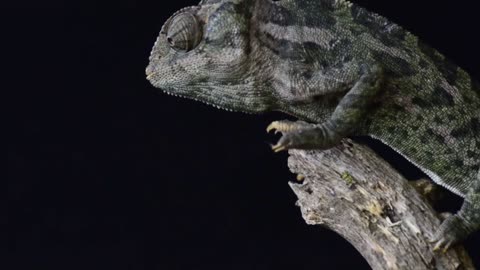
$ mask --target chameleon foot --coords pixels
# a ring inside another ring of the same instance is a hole
[[[282,136],[276,145],[272,146],[272,150],[275,152],[291,149],[327,149],[333,146],[339,142],[342,136],[333,129],[334,125],[330,123],[315,124],[311,124],[301,121],[293,122],[286,120],[282,121],[277,121],[273,122],[267,127],[267,131],[275,130],[275,133],[282,132]]]
[[[297,147],[302,145],[302,136],[303,130],[305,130],[313,127],[313,125],[302,121],[293,122],[288,120],[283,120],[281,121],[275,121],[270,124],[267,128],[267,132],[274,131],[276,135],[278,132],[282,133],[282,137],[280,139],[277,144],[272,146],[272,150],[275,152],[278,152],[286,150]]]
[[[443,253],[447,252],[450,247],[455,244],[467,237],[469,231],[466,227],[463,220],[459,216],[455,215],[451,215],[445,220],[443,222],[440,227],[435,234],[433,238],[430,242],[435,244],[433,250],[434,251],[442,251]]]
[[[295,147],[293,147],[292,139],[293,135],[288,133],[284,133],[281,138],[276,144],[272,146],[272,150],[277,153],[278,152],[284,151]]]

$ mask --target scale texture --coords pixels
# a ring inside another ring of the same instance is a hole
[[[146,70],[148,80],[155,86],[170,94],[197,100],[223,109],[253,113],[280,111],[299,117],[299,122],[275,121],[267,129],[283,133],[279,141],[273,148],[274,152],[289,149],[327,149],[338,144],[342,138],[350,136],[370,136],[381,141],[402,155],[422,170],[436,183],[465,198],[464,204],[458,213],[445,220],[434,238],[435,249],[446,249],[480,227],[480,85],[467,73],[403,28],[381,16],[356,5],[342,0],[202,0],[199,5],[185,8],[172,15],[165,23],[151,53],[150,62]]]

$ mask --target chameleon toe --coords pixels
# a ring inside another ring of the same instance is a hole
[[[442,253],[446,253],[454,243],[454,240],[445,238],[441,238],[441,239],[435,242],[435,245],[433,249],[434,252],[441,251]]]
[[[273,123],[272,121],[272,123],[268,125],[267,130],[266,128],[267,133],[270,133],[271,131],[275,131],[276,134],[278,132],[277,123],[275,120]]]
[[[285,146],[281,144],[277,144],[273,146],[272,145],[272,150],[277,153],[282,151],[287,150],[286,146]]]
[[[296,129],[296,125],[293,123],[289,121],[285,120],[281,121],[275,121],[270,124],[267,128],[267,133],[268,133],[274,130],[275,132],[275,134],[279,132],[290,132],[295,130]]]

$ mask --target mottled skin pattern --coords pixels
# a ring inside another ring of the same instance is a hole
[[[420,42],[416,37],[390,21],[353,4],[340,0],[285,0],[274,2],[267,0],[203,0],[199,5],[183,9],[165,23],[152,51],[146,73],[152,84],[168,93],[201,101],[228,110],[256,113],[278,110],[295,116],[306,122],[275,121],[267,129],[280,131],[283,135],[273,150],[278,151],[292,148],[321,149],[332,147],[345,137],[355,135],[371,136],[380,140],[401,154],[425,172],[437,183],[466,199],[459,213],[445,220],[433,239],[436,248],[446,249],[480,227],[480,86],[464,71],[448,61],[440,53]]]

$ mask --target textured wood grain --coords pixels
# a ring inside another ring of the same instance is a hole
[[[324,226],[336,232],[352,244],[362,255],[373,269],[474,269],[471,260],[463,247],[455,247],[446,253],[432,252],[432,245],[428,242],[441,222],[436,213],[428,203],[403,176],[366,146],[356,144],[349,140],[344,140],[341,145],[328,150],[318,151],[291,150],[288,162],[291,171],[301,175],[302,183],[290,183],[291,187],[297,196],[303,217],[308,224]]]

